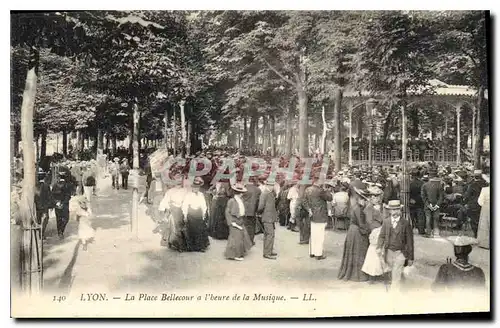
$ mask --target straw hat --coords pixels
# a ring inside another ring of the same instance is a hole
[[[246,187],[242,184],[240,183],[236,183],[232,185],[231,184],[231,188],[235,191],[238,192],[243,193],[247,191]]]
[[[404,206],[402,206],[400,200],[391,200],[387,203],[389,204],[384,204],[384,208],[391,210],[391,209],[395,210],[396,209],[400,209]]]
[[[447,240],[453,244],[455,246],[463,246],[474,245],[478,243],[477,239],[467,236],[451,236],[453,237],[448,237]]]

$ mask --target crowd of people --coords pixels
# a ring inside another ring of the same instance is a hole
[[[297,233],[298,245],[308,245],[310,257],[319,260],[327,258],[324,249],[326,230],[335,229],[347,230],[338,278],[343,280],[376,282],[381,281],[399,287],[403,270],[412,266],[414,259],[414,235],[419,234],[428,238],[439,237],[443,217],[452,218],[460,238],[453,241],[458,260],[448,262],[440,271],[436,280],[437,285],[455,282],[484,285],[484,274],[466,261],[474,243],[489,250],[489,172],[476,170],[467,165],[459,167],[439,166],[432,162],[419,164],[408,170],[411,177],[408,184],[409,220],[403,219],[403,201],[404,197],[402,168],[398,166],[346,166],[336,171],[331,162],[328,168],[326,184],[321,176],[322,154],[315,155],[309,183],[301,184],[303,177],[309,173],[305,168],[305,161],[297,157],[292,180],[282,172],[271,179],[271,156],[261,156],[269,164],[264,173],[250,177],[246,183],[242,176],[248,157],[234,149],[202,151],[187,157],[184,165],[175,164],[169,167],[168,178],[181,182],[173,185],[166,184],[160,172],[154,171],[145,156],[143,160],[147,188],[140,200],[147,202],[152,217],[158,225],[154,232],[160,233],[162,245],[178,252],[206,252],[210,245],[210,238],[227,241],[224,257],[229,260],[242,261],[255,245],[255,235],[263,234],[262,256],[270,261],[279,258],[273,245],[278,224],[286,228],[283,233]],[[84,161],[63,161],[47,172],[40,168],[38,172],[35,199],[37,214],[37,223],[41,225],[44,238],[50,210],[54,208],[58,235],[63,240],[65,228],[70,218],[70,200],[75,199],[74,217],[79,221],[79,236],[84,248],[94,235],[91,225],[92,207],[96,194],[96,182],[99,169],[96,160]],[[110,175],[113,189],[128,189],[130,167],[127,157],[116,157],[107,163],[105,175]],[[212,169],[205,175],[193,178],[189,176],[190,160],[204,158],[212,162]],[[224,161],[232,160],[236,169],[236,180],[223,179],[213,183],[214,177]],[[288,167],[292,157],[277,158],[280,167]],[[457,275],[457,270],[465,274],[452,278],[448,275]],[[176,162],[172,154],[166,161]],[[470,270],[478,273],[469,277]]]
[[[200,152],[187,158],[187,164],[180,166],[173,165],[170,169],[170,179],[183,182],[170,187],[161,182],[161,175],[149,171],[148,187],[157,190],[146,195],[146,200],[153,206],[158,227],[155,231],[161,233],[162,245],[179,252],[206,251],[210,244],[209,236],[215,239],[227,240],[225,259],[241,261],[255,244],[255,234],[263,233],[262,255],[265,259],[274,260],[278,257],[273,246],[277,223],[291,232],[298,232],[298,244],[309,246],[309,256],[318,260],[326,259],[324,250],[325,230],[340,228],[342,222],[347,230],[342,262],[337,278],[350,281],[389,282],[395,286],[399,286],[404,268],[411,266],[414,260],[414,234],[420,234],[428,238],[439,237],[442,215],[455,218],[455,228],[459,235],[470,235],[470,240],[462,236],[455,248],[467,248],[477,240],[480,247],[489,248],[489,173],[473,170],[468,166],[454,168],[438,166],[434,163],[423,163],[410,169],[411,178],[408,192],[410,220],[401,220],[403,212],[402,168],[397,166],[379,167],[345,167],[335,173],[332,166],[328,171],[329,182],[324,185],[319,173],[321,155],[317,157],[311,173],[311,182],[305,186],[299,183],[304,173],[304,162],[298,159],[293,179],[287,180],[283,174],[278,174],[276,181],[270,178],[270,158],[263,156],[269,165],[266,172],[258,176],[250,176],[248,183],[243,182],[243,170],[248,157],[225,150]],[[204,176],[189,179],[188,173],[191,159],[203,157],[213,162],[212,170]],[[236,181],[224,180],[211,183],[219,167],[228,159],[234,160],[237,176]],[[458,253],[464,268],[472,268],[463,261],[468,256],[467,252]],[[290,158],[281,157],[280,161],[282,167],[288,166]]]

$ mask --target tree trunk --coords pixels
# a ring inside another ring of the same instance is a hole
[[[40,154],[39,159],[42,160],[46,157],[47,141],[47,132],[45,129],[43,132],[42,130],[41,137]]]
[[[411,124],[410,136],[414,137],[415,138],[419,137],[419,112],[418,108],[413,108],[409,113],[411,117]]]
[[[192,144],[192,123],[190,118],[187,123],[187,130],[186,149],[187,155],[190,155],[192,150],[191,148]]]
[[[243,132],[243,148],[248,148],[249,139],[248,133],[247,118],[245,115],[243,118],[243,123],[244,127]]]
[[[335,171],[337,172],[341,169],[342,149],[341,133],[342,111],[341,107],[342,101],[342,89],[338,88],[335,91],[334,115],[334,143],[335,165]]]
[[[33,226],[34,221],[36,217],[35,202],[34,203],[36,173],[35,170],[35,153],[33,147],[33,124],[39,57],[38,49],[32,48],[30,55],[29,67],[27,73],[21,111],[21,138],[23,147],[23,172],[22,191],[20,209],[20,215],[22,219],[23,231],[21,258],[22,277],[21,282],[24,291],[30,294],[40,293],[43,283],[43,274],[41,229]]]
[[[167,150],[169,148],[168,145],[168,117],[169,119],[168,111],[168,107],[165,107],[164,116],[164,138],[163,143],[164,141],[164,146]]]
[[[40,159],[40,147],[39,142],[40,136],[38,133],[35,138],[35,143],[34,141],[35,149],[35,162],[37,163]]]
[[[187,143],[187,133],[186,128],[185,109],[185,100],[181,100],[180,105],[180,110],[181,128],[181,139],[185,146]]]
[[[474,148],[474,165],[475,169],[481,169],[481,155],[483,151],[483,143],[485,135],[485,131],[483,121],[483,106],[485,106],[484,95],[484,91],[485,93],[484,87],[481,86],[478,91],[477,108],[477,115],[476,119],[477,133],[476,144]]]
[[[269,128],[268,127],[268,119],[267,121],[265,115],[263,118],[262,138],[263,141],[262,146],[263,153],[266,154],[267,150],[269,144],[268,143]]]
[[[325,108],[326,107],[322,106],[322,112],[321,112],[323,128],[321,137],[320,148],[320,152],[323,154],[325,154],[326,150],[326,146],[327,128],[327,124],[325,114]]]
[[[364,116],[362,112],[361,114],[361,106],[360,111],[360,113],[358,113],[356,128],[357,126],[357,138],[363,139],[365,131],[364,127],[364,123],[365,115]]]
[[[177,134],[176,115],[176,109],[174,105],[172,109],[173,110],[172,117],[172,139],[173,139],[172,143],[174,151],[174,155],[178,154],[177,153]]]
[[[276,134],[275,117],[276,116],[272,115],[270,117],[270,139],[271,151],[271,155],[273,158],[276,154],[276,146],[277,138]]]
[[[10,153],[11,159],[10,157],[11,163],[11,190],[12,192],[12,187],[14,183],[15,179],[16,163],[17,163],[16,158],[16,151],[15,144],[16,140],[15,136],[16,132],[15,127],[11,119],[10,128]]]
[[[63,141],[62,149],[64,157],[66,158],[68,154],[67,150],[68,148],[68,142],[67,131],[64,129],[62,132],[63,136],[62,143]]]
[[[252,148],[252,149],[256,147],[257,140],[256,139],[256,128],[258,120],[258,116],[254,115],[252,115],[250,119],[249,136],[249,141],[248,143],[250,148]]]
[[[113,135],[112,138],[112,152],[113,156],[116,156],[117,150],[117,139],[116,135]]]
[[[98,144],[99,134],[99,130],[94,130],[93,133],[92,137],[93,141],[92,148],[92,152],[97,154]]]
[[[307,129],[308,125],[308,115],[307,111],[308,101],[306,92],[305,87],[300,79],[298,79],[297,82],[298,107],[299,113],[299,127],[298,131],[299,143],[299,155],[301,158],[305,158],[309,155],[308,152],[308,147],[307,143],[308,139]]]
[[[138,185],[139,155],[139,130],[140,114],[137,102],[136,100],[133,105],[133,119],[132,123],[133,125],[132,134],[133,148],[132,179],[136,181],[132,184],[133,189],[132,198],[131,228],[132,236],[138,239],[138,210],[139,204]]]
[[[102,129],[98,129],[97,136],[97,145],[98,153],[102,153],[104,146],[104,139],[103,141],[104,134]]]
[[[392,118],[393,112],[392,108],[391,108],[388,113],[384,123],[383,130],[383,140],[387,140],[389,136],[392,123]]]
[[[291,156],[292,152],[292,129],[293,119],[292,112],[290,107],[288,107],[286,113],[286,121],[285,142],[285,156]]]

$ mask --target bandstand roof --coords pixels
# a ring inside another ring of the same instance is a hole
[[[477,95],[477,90],[471,86],[463,85],[453,85],[447,84],[441,81],[436,79],[428,80],[428,86],[419,88],[411,92],[412,96],[425,95],[433,96],[431,95],[442,96],[460,96],[473,97]],[[346,88],[343,93],[343,97],[348,98],[363,98],[376,97],[375,93],[366,90],[362,90],[362,91]],[[488,99],[488,93],[485,89],[485,99]]]

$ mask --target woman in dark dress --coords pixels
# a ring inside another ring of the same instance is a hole
[[[196,252],[204,252],[210,244],[208,236],[208,232],[205,220],[207,212],[207,206],[205,196],[200,190],[200,188],[203,184],[203,180],[197,176],[192,183],[192,190],[187,192],[182,206],[182,210],[184,217],[185,227],[184,232],[186,240],[187,251]]]
[[[369,245],[369,236],[370,230],[366,220],[364,209],[367,193],[366,186],[364,184],[362,188],[352,187],[354,193],[350,196],[355,198],[355,202],[351,203],[352,205],[350,209],[350,225],[347,232],[346,237],[341,265],[338,276],[338,279],[363,282],[368,280],[368,275],[362,271],[362,269]]]
[[[212,190],[214,194],[213,199],[211,203],[211,208],[209,222],[209,234],[212,238],[216,239],[223,240],[227,239],[229,235],[229,228],[225,216],[225,210],[229,197],[228,193],[229,185],[228,183],[221,182],[217,182],[215,186]]]
[[[242,184],[236,184],[231,187],[235,194],[234,197],[230,198],[225,209],[225,215],[229,229],[229,237],[224,255],[226,259],[241,261],[248,251],[252,246],[252,242],[243,222],[243,219],[245,215],[245,208],[241,196],[247,190]]]

